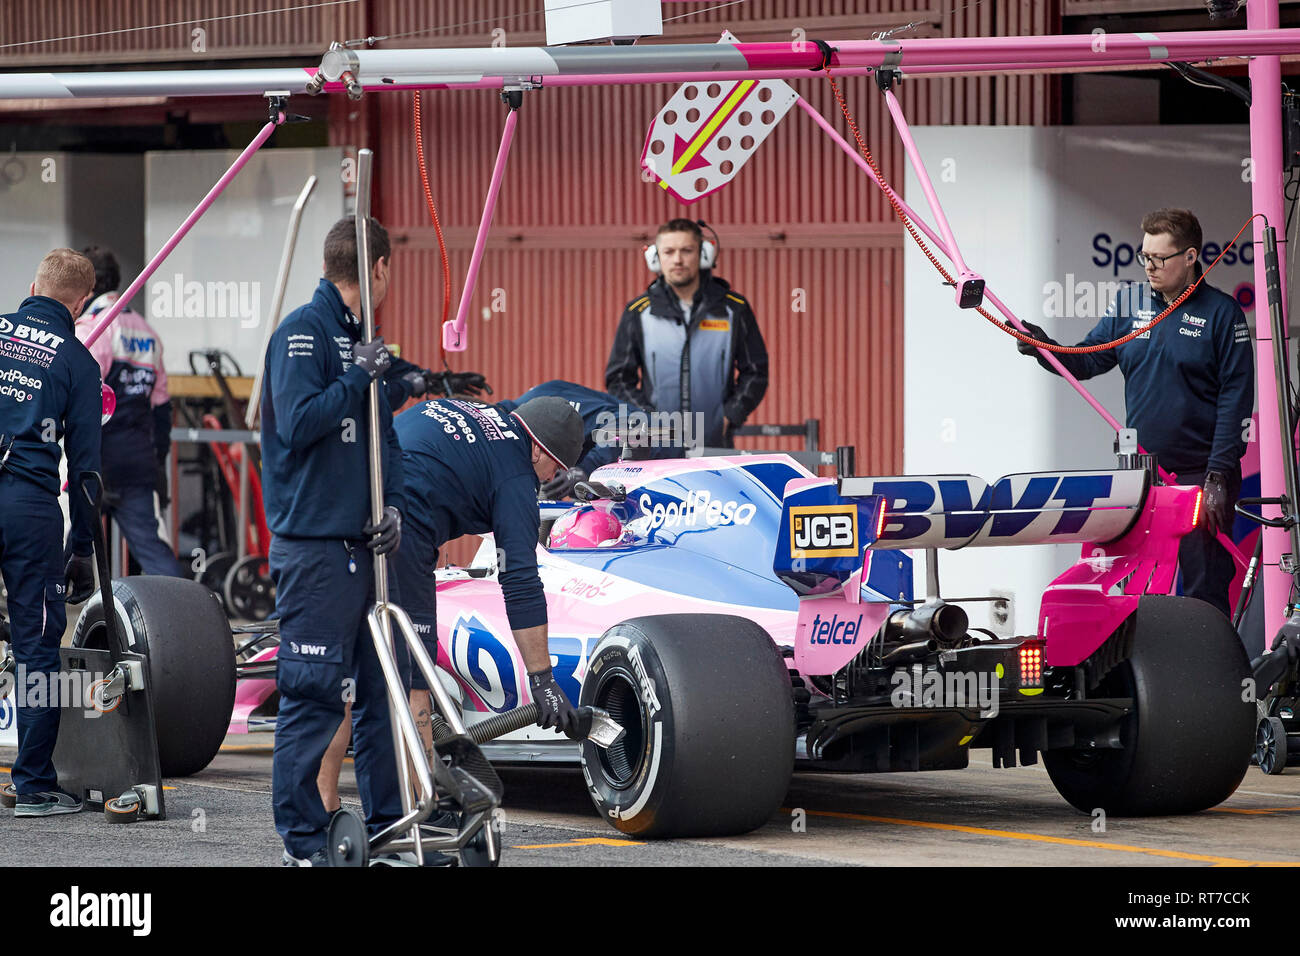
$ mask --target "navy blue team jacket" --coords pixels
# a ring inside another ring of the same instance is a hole
[[[369,518],[368,436],[367,395],[370,375],[352,363],[352,349],[362,334],[361,322],[347,310],[335,285],[322,278],[311,302],[290,314],[273,335],[267,351],[262,401],[262,442],[264,502],[268,526],[274,534],[287,537],[360,539]],[[385,502],[406,514],[401,456],[385,394],[381,387],[381,426],[385,443],[384,486]]]
[[[73,318],[66,307],[50,297],[32,296],[24,300],[17,311],[0,317],[0,456],[2,469],[32,482],[56,497],[60,492],[58,440],[62,440],[68,457],[72,528],[69,538],[70,551],[88,555],[93,541],[91,519],[76,477],[86,471],[101,472],[101,380],[98,364],[75,335]]]
[[[1245,437],[1254,402],[1253,340],[1241,308],[1232,297],[1204,283],[1154,329],[1115,349],[1080,355],[1057,354],[1063,365],[1079,379],[1087,379],[1119,365],[1124,376],[1128,427],[1137,429],[1139,443],[1155,454],[1162,467],[1174,472],[1219,471],[1227,475],[1236,469],[1246,448]],[[1146,324],[1166,308],[1169,303],[1145,283],[1132,283],[1121,290],[1108,312],[1079,345],[1085,346],[1113,341]],[[1051,370],[1040,354],[1038,363]]]
[[[540,484],[531,462],[531,440],[511,415],[492,406],[452,399],[438,399],[413,406],[395,417],[394,427],[403,451],[409,519],[439,546],[464,534],[494,533],[496,547],[505,553],[499,577],[512,630],[531,627],[547,623],[545,595],[538,571],[536,555],[540,524],[537,496]]]

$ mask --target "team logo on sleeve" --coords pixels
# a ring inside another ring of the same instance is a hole
[[[820,505],[790,507],[791,558],[856,556],[858,552],[858,518],[856,505]]]

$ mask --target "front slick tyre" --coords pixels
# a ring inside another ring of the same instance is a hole
[[[1256,712],[1253,695],[1248,693],[1250,669],[1244,648],[1230,624],[1214,607],[1194,599],[1163,596],[1142,597],[1136,616],[1124,625],[1134,628],[1132,656],[1112,669],[1089,697],[1132,697],[1135,711],[1122,719],[1119,731],[1123,749],[1057,750],[1044,753],[1044,764],[1059,793],[1076,808],[1088,814],[1099,808],[1111,815],[1168,815],[1197,812],[1215,806],[1232,794],[1245,776],[1254,750]]]
[[[625,728],[626,734],[606,751],[589,742],[583,742],[583,768],[590,795],[602,817],[621,832],[643,838],[718,836],[748,832],[767,822],[785,797],[793,767],[794,719],[789,673],[767,632],[748,619],[722,615],[680,614],[637,618],[618,624],[605,633],[591,656],[579,702],[604,709]]]

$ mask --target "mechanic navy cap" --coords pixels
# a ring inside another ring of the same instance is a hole
[[[511,413],[520,423],[529,436],[549,456],[565,468],[572,468],[579,459],[583,445],[583,422],[581,416],[568,401],[557,396],[544,396],[529,400]]]

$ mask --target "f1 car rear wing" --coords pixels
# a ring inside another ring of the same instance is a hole
[[[971,475],[948,475],[844,478],[839,481],[839,495],[847,500],[877,495],[884,499],[885,522],[871,548],[879,550],[1074,543],[1111,541],[1124,535],[1140,514],[1151,481],[1146,469],[1129,470],[1023,473],[1004,476],[991,485]]]

